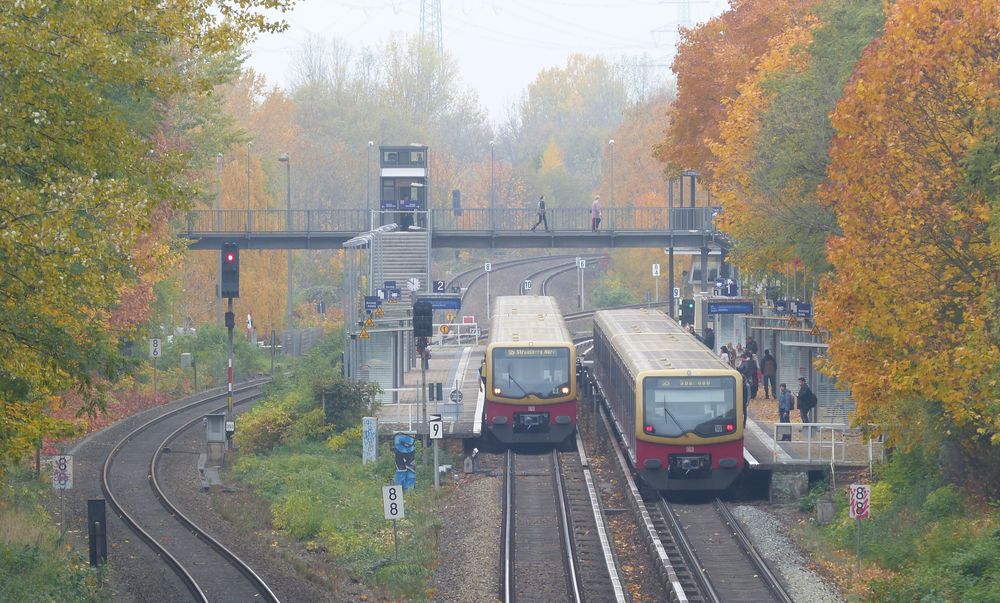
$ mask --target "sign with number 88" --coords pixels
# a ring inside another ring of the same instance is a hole
[[[870,515],[870,486],[855,484],[850,486],[849,510],[851,519],[867,519]]]

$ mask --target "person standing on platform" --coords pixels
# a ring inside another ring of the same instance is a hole
[[[720,350],[719,355],[723,362],[730,364],[729,357],[730,352],[726,345],[722,345]]]
[[[714,330],[710,327],[706,327],[702,341],[709,349],[714,350],[715,337]]]
[[[752,336],[747,336],[745,349],[748,352],[755,355],[758,353],[758,346]]]
[[[760,366],[765,394],[765,400],[771,395],[777,397],[777,390],[775,389],[776,367],[777,369],[775,357],[771,355],[769,350],[765,350],[763,358],[761,359]]]
[[[787,389],[786,384],[781,383],[779,392],[776,396],[778,400],[778,405],[779,423],[790,423],[790,412],[793,408],[793,397],[791,392]],[[791,438],[789,433],[784,433],[780,439],[788,442]]]
[[[599,227],[601,220],[601,212],[599,195],[595,195],[592,205],[592,210],[591,214],[592,220],[592,231],[595,232],[599,229]]]
[[[809,387],[804,377],[799,377],[799,390],[797,394],[797,405],[799,409],[801,419],[803,423],[811,423],[811,411],[816,407],[817,399],[815,395]]]
[[[549,231],[547,224],[546,210],[546,206],[543,194],[539,198],[537,206],[537,221],[535,225],[530,228],[534,232],[538,225],[544,225],[545,232]]]

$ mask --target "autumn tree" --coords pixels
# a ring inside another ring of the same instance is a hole
[[[714,164],[716,198],[724,205],[719,225],[734,238],[733,261],[749,272],[784,271],[790,267],[810,282],[829,269],[824,253],[826,238],[837,230],[832,212],[821,204],[815,192],[824,179],[829,158],[827,149],[833,132],[828,117],[861,53],[881,29],[883,19],[881,1],[827,0],[771,39],[771,48],[758,62],[751,77],[739,86],[739,95],[729,103],[729,112],[720,127],[720,141],[709,145],[716,158]]]
[[[71,4],[28,0],[0,7],[0,79],[4,106],[0,118],[0,255],[4,269],[0,277],[0,346],[6,351],[0,361],[0,459],[15,459],[40,437],[57,429],[44,413],[68,387],[78,389],[90,409],[101,406],[100,385],[124,370],[118,338],[133,332],[149,302],[149,291],[137,290],[136,284],[149,277],[161,249],[155,241],[146,241],[147,256],[135,255],[145,238],[169,231],[164,221],[192,195],[188,169],[193,147],[170,143],[160,126],[184,98],[205,97],[220,75],[199,67],[218,54],[234,51],[257,31],[274,31],[281,27],[262,16],[261,9],[287,7],[285,0],[252,0],[238,3],[185,0],[153,8],[100,0]]]
[[[949,433],[970,448],[1000,444],[1000,307],[997,296],[1000,283],[1000,247],[998,235],[1000,148],[1000,3],[994,1],[954,3],[948,0],[906,0],[892,4],[884,35],[863,57],[831,119],[835,130],[828,181],[822,196],[835,213],[842,234],[830,240],[829,257],[836,271],[825,283],[816,308],[830,334],[831,373],[850,383],[860,423],[878,423],[897,444],[931,446]]]
[[[669,128],[666,136],[657,147],[657,157],[668,165],[671,172],[694,168],[711,181],[711,155],[708,144],[718,140],[719,126],[727,114],[727,102],[737,96],[737,86],[747,79],[757,61],[768,49],[771,38],[785,30],[790,22],[804,13],[819,0],[730,0],[731,9],[695,28],[684,30],[672,68],[677,77],[677,97],[669,116]]]

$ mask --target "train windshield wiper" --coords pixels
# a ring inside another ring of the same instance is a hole
[[[522,395],[527,395],[528,393],[526,389],[514,378],[512,374],[508,373],[508,377],[509,383],[512,383],[522,390]]]
[[[666,405],[664,405],[663,408],[665,415],[669,417],[673,421],[680,431],[682,433],[685,431],[684,428],[676,418],[670,411]]]

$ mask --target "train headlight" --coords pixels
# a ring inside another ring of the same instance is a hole
[[[731,432],[735,431],[735,425],[733,424],[726,424],[725,429],[727,432]]]
[[[570,390],[571,389],[567,386],[565,386],[561,388],[561,393],[564,394],[569,394]]]
[[[654,433],[655,431],[654,426],[648,424],[644,426],[644,431],[647,433]]]
[[[496,395],[500,395],[501,393],[501,388],[499,387],[494,387],[493,390],[493,394]]]

